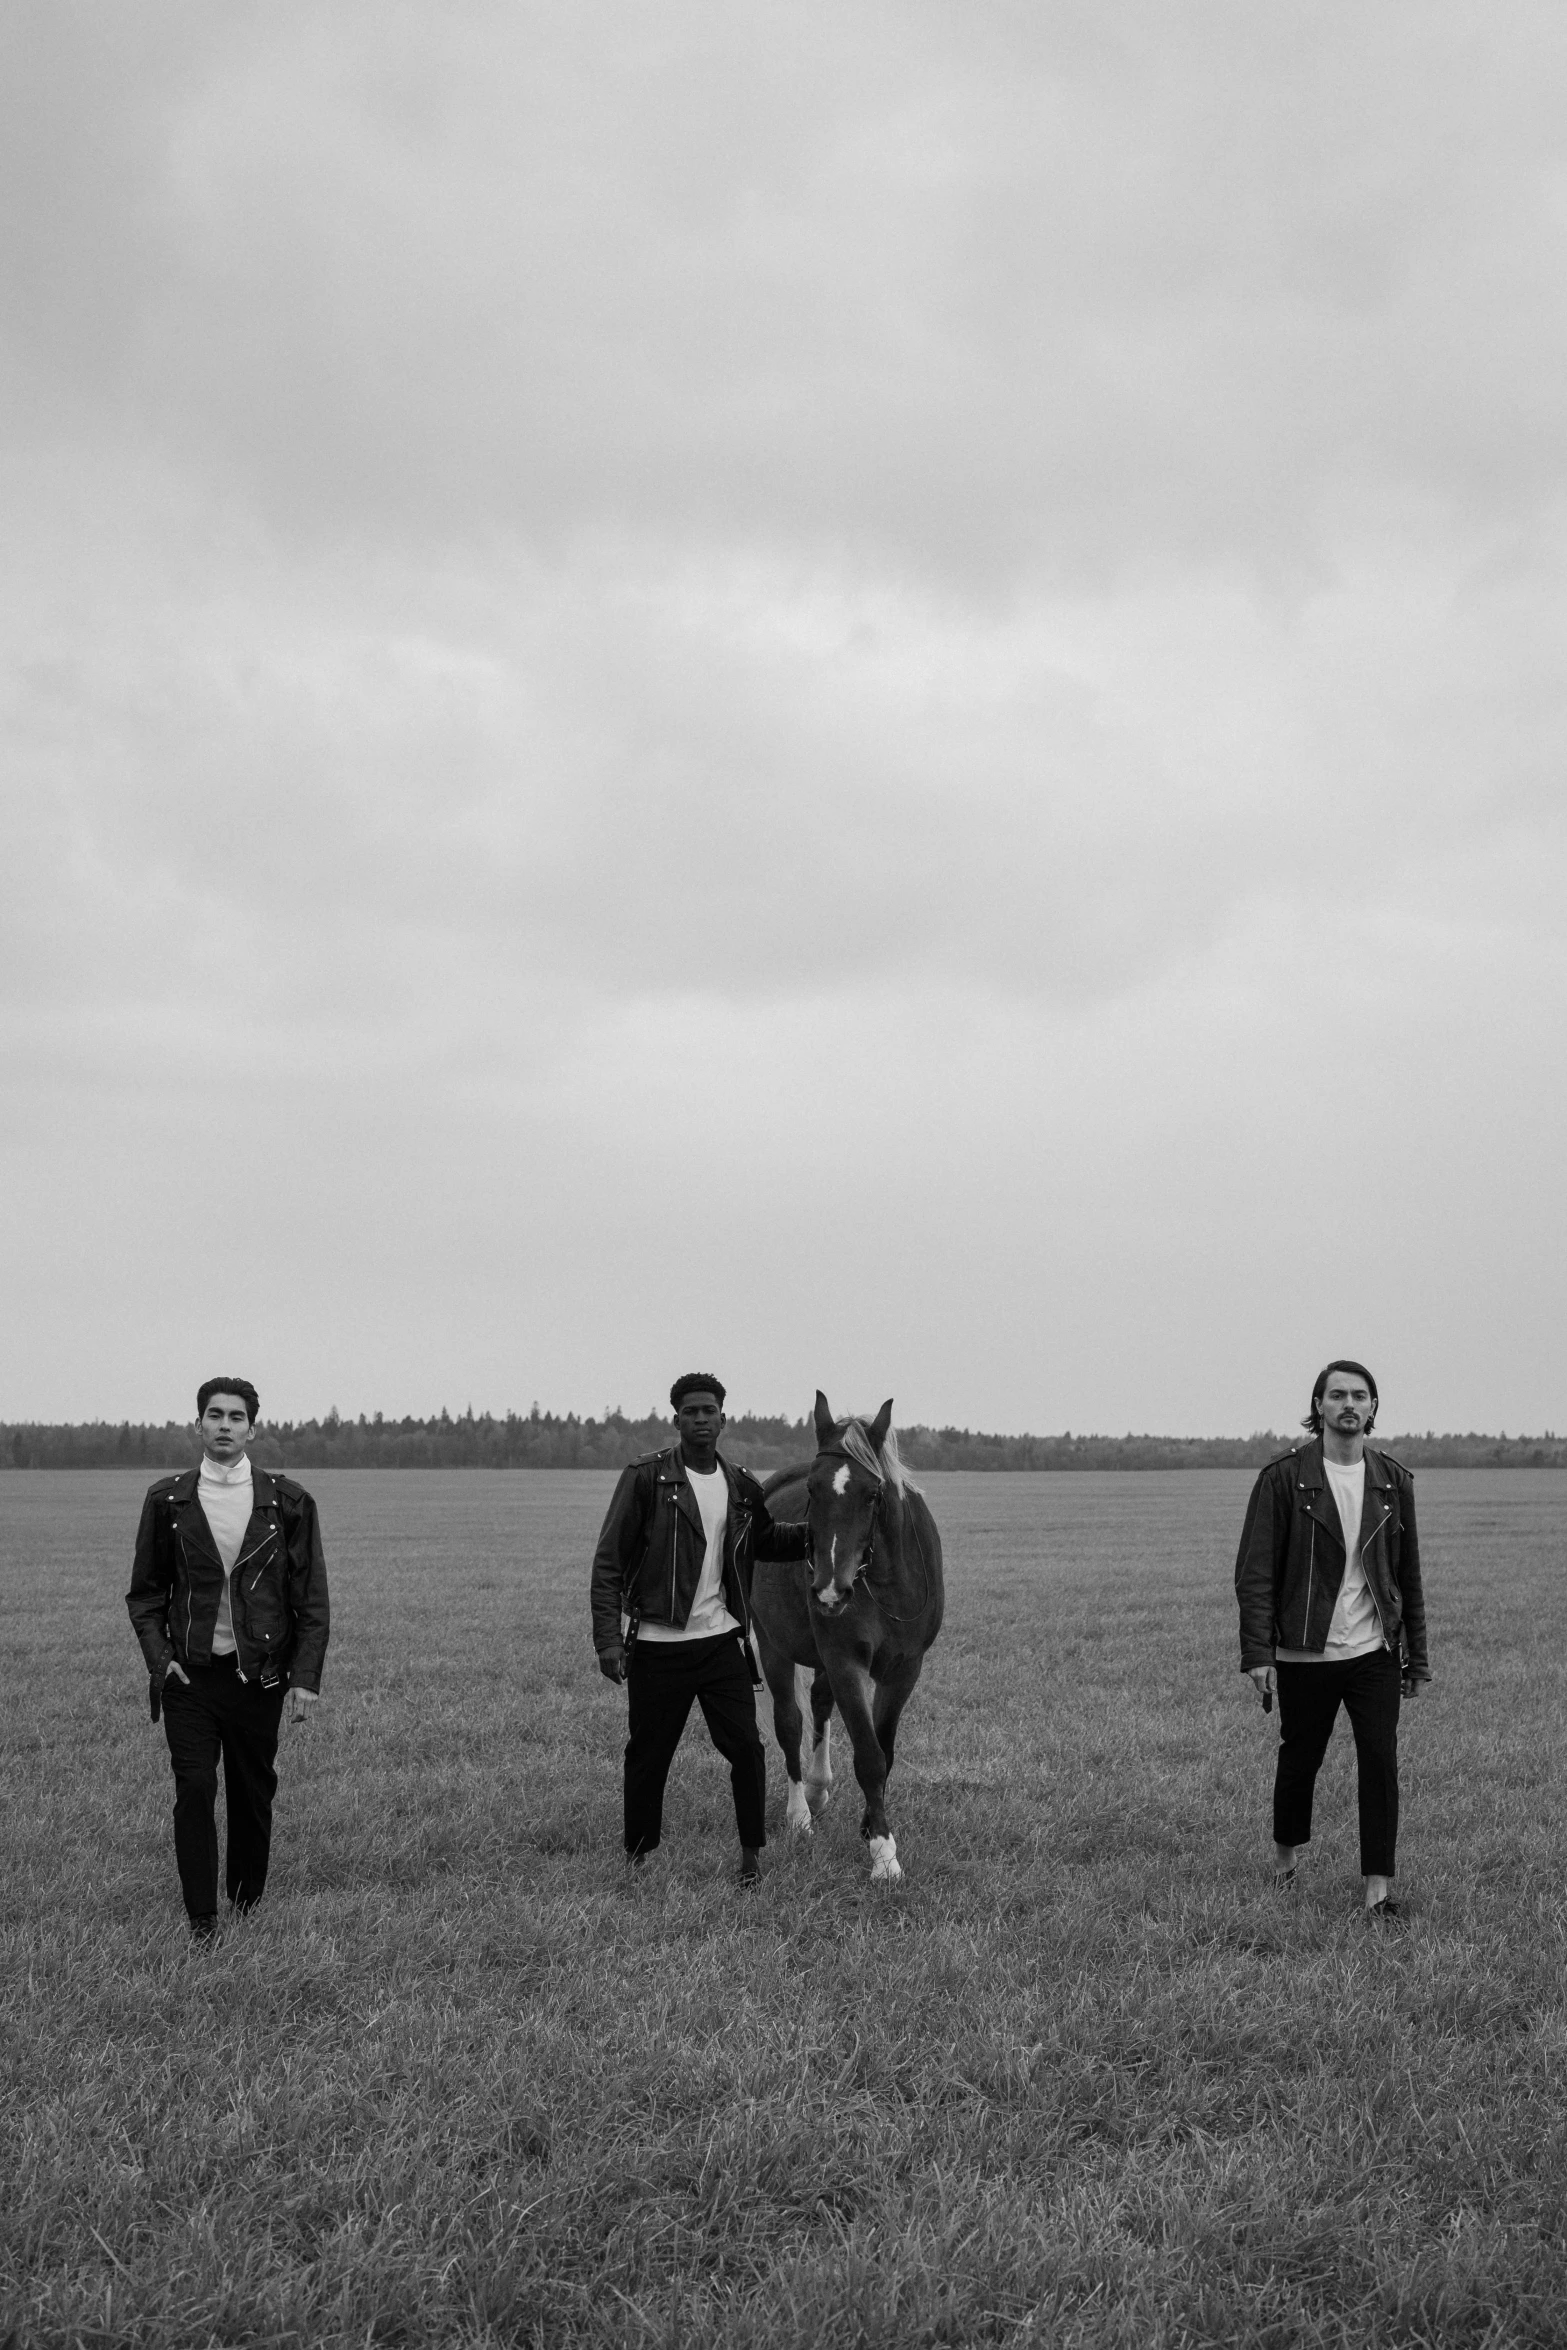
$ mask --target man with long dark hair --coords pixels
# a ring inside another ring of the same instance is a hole
[[[316,1509],[311,1496],[289,1477],[253,1468],[247,1454],[259,1413],[259,1397],[247,1379],[214,1378],[197,1389],[200,1467],[154,1483],[141,1514],[127,1606],[149,1668],[152,1720],[162,1717],[176,1785],[174,1845],[193,1936],[210,1938],[218,1924],[217,1772],[222,1759],[227,1815],[226,1888],[236,1914],[244,1915],[260,1901],[268,1871],[278,1737],[286,1696],[292,1721],[306,1721],[317,1698],[330,1625],[326,1573]]]
[[[1280,1735],[1273,1803],[1275,1867],[1281,1885],[1293,1889],[1298,1855],[1310,1839],[1314,1785],[1341,1703],[1348,1714],[1356,1746],[1360,1851],[1367,1915],[1374,1924],[1398,1917],[1392,1894],[1398,1821],[1397,1737],[1401,1697],[1411,1699],[1430,1676],[1412,1480],[1404,1465],[1367,1441],[1379,1407],[1376,1381],[1362,1363],[1339,1358],[1318,1374],[1305,1422],[1311,1439],[1266,1465],[1251,1494],[1236,1564],[1242,1670],[1249,1674],[1266,1709],[1279,1701]]]

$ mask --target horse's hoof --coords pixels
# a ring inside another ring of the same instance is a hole
[[[807,1795],[807,1803],[813,1817],[818,1817],[828,1807],[832,1791],[830,1786],[822,1786],[809,1789]]]
[[[903,1873],[896,1856],[895,1838],[889,1835],[882,1837],[869,1837],[869,1848],[872,1860],[871,1881],[875,1883],[887,1883],[901,1880]]]

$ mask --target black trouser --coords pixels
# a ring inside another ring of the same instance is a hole
[[[1356,1746],[1361,1874],[1393,1876],[1398,1820],[1397,1732],[1401,1693],[1401,1665],[1398,1655],[1385,1647],[1343,1663],[1279,1663],[1276,1669],[1281,1735],[1274,1794],[1274,1838],[1281,1845],[1296,1846],[1310,1841],[1314,1785],[1341,1702],[1349,1718]]]
[[[668,1771],[694,1701],[700,1705],[713,1744],[729,1763],[740,1845],[757,1850],[764,1844],[765,1761],[749,1675],[738,1635],[729,1633],[683,1642],[636,1642],[628,1674],[629,1730],[624,1769],[624,1836],[628,1853],[653,1850],[661,1840],[663,1794]]]
[[[214,1659],[210,1666],[190,1665],[188,1685],[171,1672],[162,1689],[162,1713],[176,1784],[174,1813],[176,1854],[186,1907],[192,1917],[211,1916],[218,1907],[218,1848],[215,1815],[218,1761],[222,1755],[227,1817],[226,1887],[237,1909],[249,1909],[261,1898],[267,1875],[276,1774],[274,1769],[284,1692],[240,1679],[234,1656]]]

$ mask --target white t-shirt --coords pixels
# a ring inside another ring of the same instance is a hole
[[[232,1627],[229,1580],[240,1552],[253,1507],[253,1479],[249,1455],[242,1455],[239,1460],[223,1468],[204,1455],[200,1468],[198,1496],[225,1571],[225,1579],[212,1637],[213,1656],[234,1655],[236,1648]]]
[[[637,1637],[654,1642],[673,1642],[706,1638],[741,1629],[725,1605],[722,1588],[723,1549],[728,1512],[728,1486],[722,1468],[703,1474],[687,1468],[685,1473],[701,1514],[706,1544],[704,1562],[685,1627],[643,1621]]]
[[[1324,1461],[1325,1472],[1336,1502],[1344,1534],[1346,1554],[1345,1572],[1326,1638],[1324,1661],[1345,1661],[1383,1646],[1383,1635],[1375,1603],[1364,1573],[1360,1550],[1360,1533],[1365,1489],[1365,1462],[1363,1457],[1353,1464],[1342,1465]]]

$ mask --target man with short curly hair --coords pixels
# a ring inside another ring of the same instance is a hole
[[[609,1679],[628,1683],[629,1731],[624,1767],[624,1839],[628,1861],[637,1865],[661,1842],[664,1784],[693,1702],[699,1704],[712,1741],[731,1766],[731,1784],[741,1851],[740,1883],[757,1884],[764,1836],[765,1763],[752,1691],[761,1682],[750,1649],[750,1586],[753,1561],[802,1559],[808,1538],[803,1524],[774,1525],[758,1481],[718,1453],[726,1389],[712,1373],[691,1372],[674,1381],[670,1396],[678,1433],[676,1445],[644,1457],[623,1470],[603,1525],[590,1574],[593,1632],[600,1668]]]
[[[143,1506],[127,1606],[149,1668],[152,1720],[163,1719],[175,1781],[175,1853],[192,1934],[202,1940],[216,1932],[218,1911],[217,1772],[222,1759],[227,1818],[226,1887],[235,1912],[244,1915],[260,1901],[268,1875],[278,1733],[287,1696],[291,1721],[306,1721],[317,1698],[330,1623],[326,1575],[315,1502],[289,1477],[253,1468],[247,1454],[259,1415],[259,1397],[249,1380],[216,1377],[197,1390],[200,1468],[154,1482]]]

